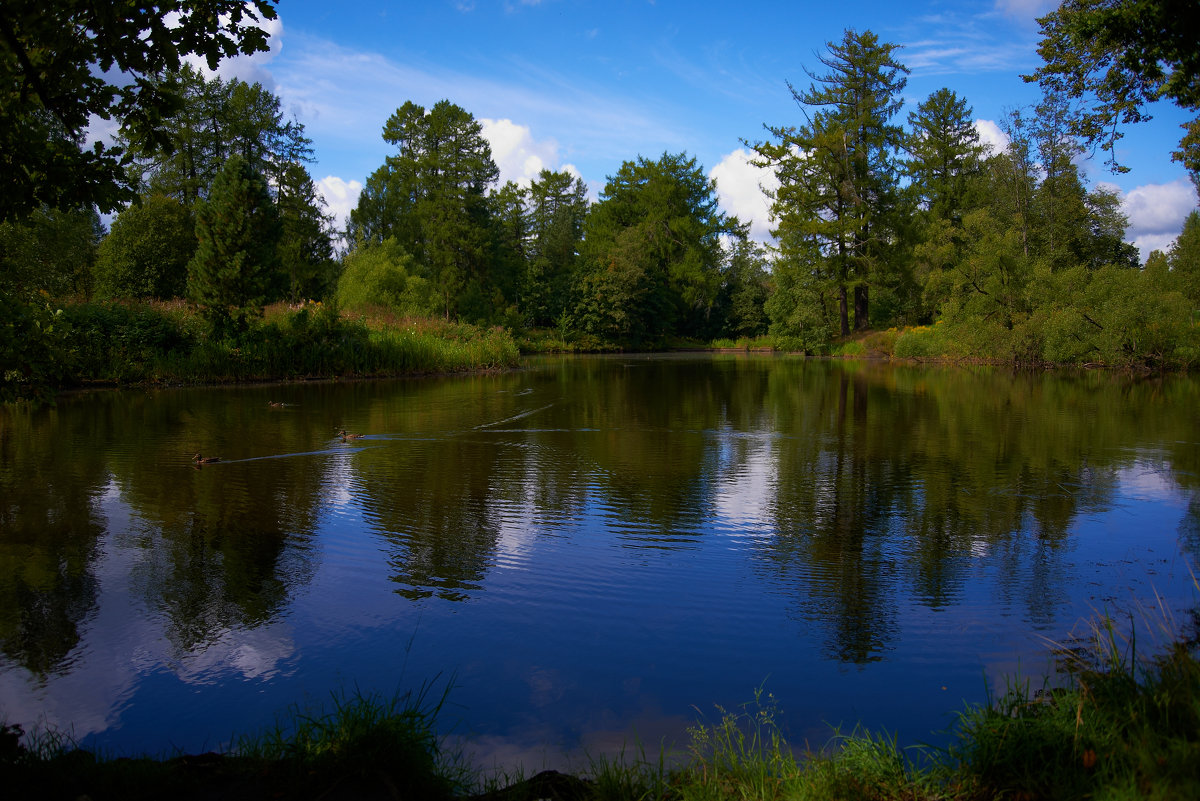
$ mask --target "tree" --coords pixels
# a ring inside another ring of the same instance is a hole
[[[763,247],[752,240],[744,238],[734,240],[728,253],[724,284],[722,290],[722,305],[726,307],[723,316],[725,320],[725,335],[733,337],[754,337],[765,333],[769,324],[765,304],[770,294],[770,286],[766,255]]]
[[[1065,0],[1056,10],[1039,19],[1042,37],[1038,50],[1045,64],[1024,80],[1040,82],[1043,89],[1085,102],[1083,110],[1072,122],[1073,131],[1092,147],[1101,147],[1109,152],[1108,165],[1119,173],[1127,170],[1117,159],[1116,144],[1122,136],[1119,127],[1151,119],[1144,105],[1166,97],[1185,110],[1200,112],[1200,10],[1192,0]],[[1200,116],[1186,125],[1180,148],[1173,156],[1190,171],[1193,181],[1200,185]]]
[[[759,164],[773,168],[781,183],[771,211],[779,226],[776,233],[791,251],[808,253],[812,238],[827,261],[819,278],[836,282],[839,299],[839,316],[842,335],[849,334],[849,293],[853,293],[855,330],[869,326],[869,289],[872,283],[888,281],[889,259],[901,223],[897,153],[903,142],[903,130],[890,121],[900,109],[908,70],[893,57],[897,45],[882,43],[870,30],[861,34],[849,29],[840,43],[828,43],[829,54],[819,59],[830,72],[813,78],[809,89],[802,93],[789,83],[792,96],[806,113],[807,123],[797,127],[767,127],[777,142],[752,145],[760,156]]]
[[[973,112],[966,100],[946,87],[936,91],[907,116],[910,129],[905,138],[905,148],[909,155],[904,171],[912,178],[912,186],[927,214],[936,220],[959,221],[971,203],[968,196],[983,156],[983,148],[972,119]]]
[[[110,232],[100,244],[95,265],[95,293],[102,297],[150,297],[164,299],[182,297],[187,289],[187,268],[197,246],[194,221],[190,212],[177,200],[160,195],[153,195],[121,212],[113,221]]]
[[[507,181],[504,185],[487,195],[488,225],[491,235],[487,292],[479,292],[477,298],[478,308],[474,310],[460,309],[468,319],[484,320],[498,317],[502,311],[504,320],[511,325],[519,325],[522,316],[518,310],[524,299],[527,256],[528,221],[525,205],[528,191],[511,181]]]
[[[265,182],[240,155],[233,155],[211,185],[207,199],[198,205],[196,216],[197,251],[189,264],[189,294],[200,306],[215,335],[237,334],[245,330],[251,318],[260,314],[269,292],[278,261],[278,246],[281,230],[278,212],[269,195]]]
[[[1200,211],[1193,210],[1185,220],[1181,233],[1170,249],[1167,257],[1174,286],[1193,304],[1193,308],[1200,309]]]
[[[130,139],[148,152],[169,148],[170,119],[181,107],[177,87],[157,77],[178,71],[186,55],[200,55],[213,70],[223,57],[267,50],[268,33],[255,23],[276,18],[273,0],[171,0],[167,2],[62,0],[49,4],[35,0],[7,0],[0,8],[0,221],[21,217],[44,205],[64,208],[96,205],[106,213],[133,199],[136,190],[126,170],[130,156],[119,147],[107,148],[98,142],[90,151],[79,148],[92,117],[120,121]]]
[[[250,84],[237,79],[226,81],[219,77],[207,78],[188,64],[179,73],[162,77],[163,84],[178,86],[181,106],[167,135],[169,147],[166,151],[146,147],[144,142],[125,137],[121,140],[134,162],[143,193],[171,195],[190,208],[204,196],[216,175],[231,155],[238,154],[256,171],[265,177],[272,191],[278,191],[292,166],[312,161],[311,141],[304,135],[304,126],[297,121],[285,119],[280,99],[258,83]]]
[[[577,258],[589,205],[583,180],[566,172],[542,170],[527,192],[528,260],[523,308],[533,325],[554,325],[567,308],[569,289],[577,268]]]
[[[444,99],[428,110],[410,101],[397,110],[384,125],[383,139],[398,149],[370,176],[350,219],[349,236],[353,241],[370,244],[392,237],[414,258],[416,269],[431,282],[441,296],[444,316],[458,315],[462,299],[481,296],[489,285],[489,258],[492,239],[490,211],[486,195],[499,176],[481,126],[470,113]]]
[[[19,221],[0,222],[0,294],[27,299],[41,292],[57,297],[73,294],[86,294],[89,289],[92,267],[103,229],[96,211],[92,208],[68,210],[41,208]]]
[[[687,154],[665,154],[657,161],[626,161],[608,181],[599,201],[587,216],[581,248],[584,264],[579,284],[580,294],[575,313],[577,325],[590,333],[632,343],[658,340],[667,335],[709,337],[724,326],[713,314],[722,284],[722,237],[745,237],[744,227],[734,218],[727,217],[717,208],[716,185]]]
[[[324,211],[324,201],[307,169],[299,162],[289,162],[284,168],[279,182],[276,187],[276,203],[280,216],[282,232],[278,248],[280,278],[285,284],[275,296],[287,296],[293,301],[323,298],[333,291],[337,278],[338,266],[334,257],[332,217]]]
[[[428,315],[435,312],[436,298],[431,298],[430,288],[425,280],[412,274],[412,259],[393,237],[378,244],[367,244],[356,248],[346,255],[343,272],[338,280],[336,296],[339,308],[361,310],[381,307],[399,315]]]

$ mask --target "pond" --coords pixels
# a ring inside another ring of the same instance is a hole
[[[82,745],[119,755],[220,749],[234,735],[268,728],[289,705],[327,702],[333,693],[382,693],[452,685],[439,722],[482,765],[560,766],[565,755],[685,743],[687,726],[770,692],[793,743],[825,744],[834,726],[892,731],[902,743],[939,742],[959,711],[1017,672],[1041,681],[1054,643],[1069,642],[1083,618],[1162,606],[1183,626],[1198,603],[1192,572],[1200,550],[1200,381],[1184,376],[1157,378],[828,362],[739,354],[541,358],[508,373],[406,380],[92,393],[63,398],[55,408],[0,410],[0,718],[72,732]],[[221,461],[196,467],[197,451]],[[343,442],[341,428],[365,436]]]

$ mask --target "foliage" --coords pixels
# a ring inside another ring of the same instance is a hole
[[[269,770],[276,795],[318,797],[335,789],[344,794],[347,787],[377,788],[399,798],[452,799],[469,781],[469,774],[453,756],[443,752],[436,727],[437,716],[446,699],[449,687],[439,699],[430,699],[427,688],[390,698],[360,694],[332,696],[332,710],[292,708],[274,729],[257,738],[242,738],[234,747],[235,752]]]
[[[608,181],[598,204],[593,207],[585,222],[581,256],[584,261],[577,285],[577,302],[572,314],[574,327],[587,333],[630,344],[653,343],[669,335],[708,338],[721,329],[714,313],[722,287],[722,236],[745,237],[743,226],[719,210],[714,182],[707,178],[695,159],[683,154],[664,154],[655,162],[640,156],[636,162],[626,161]]]
[[[94,209],[61,210],[41,207],[19,221],[0,222],[0,292],[23,298],[34,298],[42,291],[56,297],[73,294],[85,294],[89,289],[92,266],[102,234],[102,226]]]
[[[972,179],[977,176],[984,153],[973,119],[973,111],[965,99],[946,87],[933,93],[908,116],[909,130],[903,143],[908,155],[904,170],[912,180],[911,188],[918,196],[921,205],[930,218],[952,224],[960,220],[965,212],[976,204],[971,191],[978,186]]]
[[[339,305],[346,310],[362,310],[375,307],[381,307],[400,315],[426,315],[435,313],[437,302],[427,280],[412,274],[412,258],[392,236],[382,242],[375,244],[360,244],[345,256],[342,274],[337,284],[336,297]]]
[[[220,382],[342,376],[388,376],[512,367],[520,356],[512,337],[506,331],[422,318],[400,317],[371,308],[367,317],[344,317],[334,305],[315,302],[270,308],[264,320],[252,320],[237,340],[212,337],[206,320],[184,302],[119,302],[66,304],[62,309],[5,299],[0,305],[0,361],[3,370],[0,400],[52,400],[55,390],[88,382],[121,383],[171,382],[176,383]]]
[[[765,306],[772,289],[766,252],[762,246],[750,239],[735,239],[728,253],[723,283],[717,306],[717,315],[724,320],[723,332],[730,337],[755,337],[766,333],[769,321]]]
[[[187,266],[196,250],[195,223],[188,209],[174,199],[161,195],[152,195],[122,211],[114,220],[110,232],[99,245],[94,271],[96,296],[103,298],[127,297],[168,299],[183,296],[187,286]]]
[[[229,159],[214,181],[207,199],[198,206],[196,217],[197,250],[188,267],[189,276],[188,285],[189,295],[200,305],[213,332],[219,336],[245,331],[251,318],[259,315],[269,295],[271,283],[278,260],[277,247],[281,231],[278,213],[270,198],[264,181],[242,157],[235,155]]]
[[[960,766],[962,784],[980,794],[1064,798],[1194,798],[1200,791],[1200,670],[1193,643],[1175,641],[1147,660],[1137,650],[1136,630],[1122,631],[1110,617],[1092,623],[1089,639],[1063,651],[1065,687],[1046,684],[1034,692],[1027,681],[1012,681],[1004,694],[988,706],[970,710],[962,716],[961,733],[949,756]]]
[[[782,260],[776,262],[774,281],[775,289],[763,306],[771,321],[769,331],[772,336],[787,340],[786,349],[812,352],[828,345],[837,332],[837,314],[834,307],[837,289],[828,282],[814,280],[815,269],[805,262],[794,263]]]
[[[307,170],[296,161],[284,166],[276,192],[276,201],[280,215],[282,228],[278,246],[279,276],[286,284],[273,297],[286,297],[294,302],[305,299],[324,298],[332,293],[336,285],[340,268],[335,259],[332,240],[334,220],[324,211],[324,201]]]
[[[1200,37],[1196,7],[1186,0],[1068,0],[1040,20],[1042,39],[1038,50],[1045,64],[1024,80],[1039,82],[1045,91],[1087,101],[1083,109],[1070,122],[1071,131],[1090,145],[1103,147],[1109,153],[1108,163],[1116,172],[1128,170],[1117,161],[1116,146],[1122,135],[1118,127],[1150,119],[1144,105],[1167,97],[1183,109],[1200,112]],[[1187,124],[1180,148],[1173,156],[1191,172],[1194,182],[1200,181],[1200,117]]]
[[[430,699],[427,688],[387,698],[359,693],[332,696],[332,709],[294,707],[278,719],[276,727],[259,735],[241,737],[230,752],[190,756],[147,756],[111,760],[80,749],[67,737],[52,733],[26,744],[20,742],[21,728],[5,726],[0,731],[0,768],[6,776],[6,791],[14,798],[68,798],[83,797],[138,799],[260,798],[313,799],[332,797],[453,799],[474,779],[455,754],[443,751],[436,729],[437,716],[446,698]]]
[[[807,123],[799,126],[768,127],[776,141],[754,144],[761,165],[773,169],[780,182],[772,208],[783,259],[800,259],[813,268],[798,275],[835,288],[838,296],[838,317],[842,336],[850,333],[850,296],[852,292],[855,330],[869,326],[869,291],[872,284],[890,281],[898,263],[892,252],[901,219],[898,152],[903,142],[903,130],[890,121],[900,108],[908,70],[893,57],[899,46],[880,42],[875,33],[846,30],[841,43],[827,42],[829,54],[819,59],[828,72],[817,76],[805,93],[788,84],[794,100],[806,111]]]
[[[1190,302],[1194,313],[1200,309],[1200,211],[1193,210],[1186,219],[1181,232],[1167,255],[1167,260],[1170,270],[1171,282]]]
[[[190,352],[198,342],[198,332],[187,327],[185,321],[145,304],[94,303],[65,306],[61,317],[69,326],[68,345],[72,375],[84,380],[124,383],[154,376],[156,362],[166,355]]]
[[[281,220],[282,232],[278,247],[278,269],[272,274],[266,300],[321,298],[333,289],[338,269],[334,259],[332,221],[324,209],[324,202],[304,164],[312,159],[311,143],[299,122],[285,119],[280,99],[258,83],[251,84],[235,79],[208,78],[187,64],[181,70],[162,79],[180,89],[181,107],[169,134],[170,153],[165,155],[134,140],[124,142],[133,157],[143,192],[175,199],[191,212],[204,199],[229,158],[236,155],[264,178]]]
[[[946,331],[943,324],[932,326],[917,326],[905,329],[899,332],[892,346],[892,353],[896,358],[907,359],[942,359],[948,356],[948,345],[945,335]]]
[[[492,259],[494,238],[486,192],[499,176],[480,123],[462,108],[442,99],[429,110],[409,100],[384,124],[383,139],[398,149],[368,179],[350,219],[349,237],[358,243],[380,243],[391,236],[413,257],[415,274],[429,281],[440,300],[441,311],[447,316],[460,314],[468,298],[476,301],[469,318],[478,320],[506,303],[502,287],[512,285],[511,276],[495,273],[492,268],[511,262]],[[492,295],[493,288],[501,295],[498,302]]]
[[[528,230],[526,282],[521,304],[531,325],[552,325],[568,310],[570,286],[577,269],[577,253],[583,234],[583,227],[589,206],[583,180],[568,173],[542,170],[530,186],[527,195],[526,226]]]
[[[48,400],[52,398],[54,390],[66,380],[69,373],[69,360],[66,343],[68,328],[60,310],[53,309],[44,297],[38,301],[28,302],[14,296],[0,293],[0,401],[23,399]]]
[[[6,0],[0,15],[0,187],[0,222],[20,218],[40,207],[67,208],[97,205],[106,213],[133,199],[135,190],[125,169],[129,157],[120,149],[99,145],[84,151],[79,145],[93,117],[121,122],[129,140],[149,153],[168,149],[171,118],[181,108],[178,86],[157,81],[157,76],[179,70],[186,56],[199,55],[214,70],[221,57],[266,50],[268,33],[256,23],[277,18],[272,0],[174,0],[167,2],[124,0],[102,4],[73,0],[47,4],[33,0]]]

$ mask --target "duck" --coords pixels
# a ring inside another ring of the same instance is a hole
[[[217,463],[221,461],[220,457],[204,457],[198,452],[193,456],[192,461],[197,465]]]
[[[267,404],[269,408],[283,408],[285,405],[285,403],[280,401],[271,401]]]
[[[353,433],[355,434],[348,433],[345,429],[341,429],[339,435],[343,442],[351,440],[363,438],[365,435],[361,434]]]

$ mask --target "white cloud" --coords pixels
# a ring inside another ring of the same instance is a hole
[[[1198,207],[1198,199],[1194,186],[1186,178],[1165,184],[1147,184],[1136,188],[1123,195],[1121,201],[1122,209],[1129,219],[1127,238],[1138,247],[1143,261],[1153,249],[1165,250],[1171,246],[1178,235],[1188,214]]]
[[[773,171],[751,164],[752,155],[742,147],[725,156],[709,173],[709,177],[716,181],[718,201],[725,213],[737,216],[741,222],[751,224],[751,238],[764,243],[770,239],[770,200],[763,188],[773,191],[778,188],[779,182]]]
[[[446,97],[481,119],[519,121],[540,133],[538,139],[527,144],[529,152],[513,165],[500,165],[506,176],[515,179],[525,175],[527,155],[536,155],[552,170],[561,161],[616,161],[630,157],[630,153],[685,149],[689,145],[681,131],[663,124],[657,109],[642,108],[623,97],[532,65],[522,64],[520,81],[505,80],[500,69],[484,77],[450,70],[443,64],[396,61],[381,54],[344,48],[327,40],[300,33],[289,34],[288,55],[272,65],[286,108],[295,109],[309,136],[319,143],[319,159],[339,150],[354,165],[330,170],[343,175],[365,175],[380,164],[391,149],[379,137],[388,115],[407,99],[428,107]],[[498,164],[503,142],[493,144]],[[572,146],[560,146],[568,138]]]
[[[330,175],[316,182],[316,186],[325,202],[327,209],[334,216],[338,230],[344,230],[351,210],[356,206],[363,187],[362,183],[356,180],[352,180],[348,182],[337,176]]]
[[[267,32],[269,36],[269,50],[248,55],[239,55],[222,60],[215,71],[209,69],[206,60],[194,54],[186,56],[184,60],[208,78],[218,76],[226,81],[236,78],[250,84],[258,83],[268,90],[274,92],[277,86],[274,77],[267,66],[282,49],[283,27],[282,19],[278,16],[273,20],[257,20],[250,23]]]
[[[500,172],[499,181],[501,185],[510,180],[522,187],[527,187],[537,178],[543,169],[568,173],[576,178],[583,178],[575,164],[560,164],[559,147],[557,141],[552,138],[535,140],[529,127],[515,123],[509,119],[494,120],[480,117],[483,136],[487,139],[492,152],[492,157]]]
[[[994,121],[981,119],[974,120],[974,126],[979,136],[981,143],[990,149],[993,154],[1002,153],[1008,146],[1010,142],[1009,138]]]
[[[995,8],[1006,16],[1020,20],[1032,20],[1051,11],[1059,5],[1059,0],[996,0]]]
[[[517,124],[509,119],[494,120],[481,117],[482,134],[488,141],[492,151],[492,156],[500,171],[500,184],[510,180],[525,187],[537,178],[542,169],[552,169],[558,160],[558,144],[552,139],[535,141],[529,127]]]

